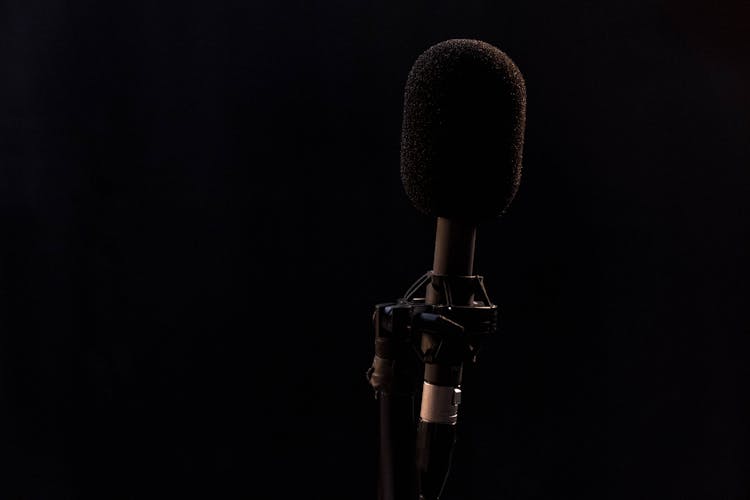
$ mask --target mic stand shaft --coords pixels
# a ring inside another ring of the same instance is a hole
[[[376,306],[373,322],[375,331],[375,355],[372,366],[368,371],[368,378],[378,400],[379,410],[379,433],[378,500],[415,500],[417,496],[416,490],[414,441],[416,437],[415,421],[416,415],[415,388],[420,362],[414,351],[411,336],[411,306],[406,303],[389,303]]]

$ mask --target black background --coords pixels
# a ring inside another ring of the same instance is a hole
[[[448,499],[750,499],[748,264],[750,77],[747,3],[626,2],[338,1],[320,2],[67,2],[50,0],[1,3],[0,294],[0,451],[2,499],[277,498],[375,498],[375,402],[364,375],[372,356],[372,305],[396,298],[431,265],[434,226],[408,204],[399,181],[398,164],[403,85],[413,60],[431,44],[449,38],[478,38],[497,45],[514,59],[527,80],[528,114],[522,186],[507,216],[479,228],[477,266],[502,313],[502,331],[467,377],[459,443]]]

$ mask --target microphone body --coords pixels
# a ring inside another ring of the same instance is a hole
[[[419,419],[417,426],[417,477],[420,500],[438,499],[442,491],[450,469],[456,436],[456,427],[461,396],[461,386],[465,349],[463,345],[449,345],[444,339],[424,331],[421,341],[421,348],[424,358],[424,378]],[[453,218],[437,217],[436,236],[432,275],[442,277],[450,284],[454,277],[465,278],[472,277],[476,235],[476,224],[469,221]],[[432,280],[426,288],[425,303],[432,306],[472,306],[474,297],[471,288],[450,287],[450,296],[446,297],[445,288]]]

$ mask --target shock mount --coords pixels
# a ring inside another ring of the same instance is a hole
[[[455,425],[449,426],[450,434],[445,439],[431,440],[418,439],[416,429],[423,419],[418,417],[419,402],[423,396],[423,376],[426,367],[453,371],[452,377],[459,385],[446,396],[453,399],[447,407],[454,408],[451,423],[455,424],[457,409],[461,396],[460,381],[464,363],[475,363],[484,339],[497,332],[498,308],[491,301],[485,289],[482,276],[445,276],[428,271],[412,284],[403,296],[394,302],[376,304],[372,320],[374,335],[375,353],[371,367],[367,371],[367,378],[379,403],[379,466],[378,499],[383,500],[438,499],[449,471],[455,440]],[[425,297],[427,287],[432,287],[442,299],[440,304],[426,304]],[[425,479],[424,474],[428,469],[440,476],[435,480]],[[429,487],[428,482],[438,483]]]

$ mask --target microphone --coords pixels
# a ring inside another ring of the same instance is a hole
[[[497,312],[484,291],[481,277],[474,274],[474,257],[477,226],[505,213],[519,188],[525,124],[526,92],[523,76],[511,59],[498,48],[479,40],[454,39],[441,42],[429,48],[416,59],[405,84],[401,148],[401,178],[407,196],[419,211],[436,218],[436,234],[433,267],[426,282],[425,309],[414,326],[421,336],[420,343],[424,374],[416,436],[417,489],[421,500],[434,500],[440,497],[448,475],[455,440],[464,361],[473,359],[478,348],[478,336],[472,337],[471,332],[495,330],[494,316],[483,315]]]

